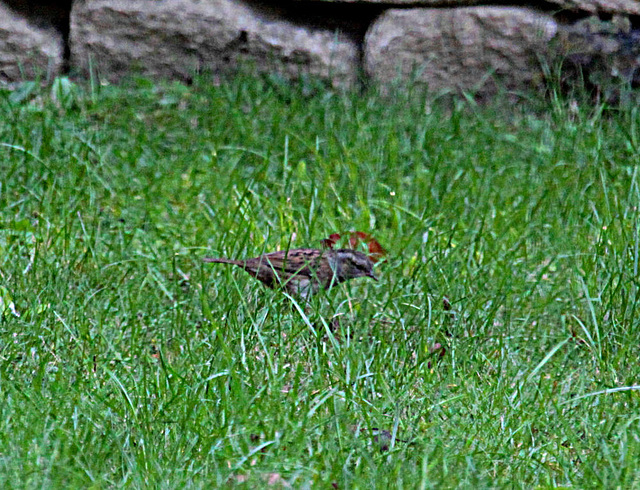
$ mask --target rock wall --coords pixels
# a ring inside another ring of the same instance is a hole
[[[81,0],[0,0],[0,84],[35,78],[50,79],[59,74],[90,75],[114,82],[132,74],[186,80],[201,70],[221,73],[236,70],[239,66],[295,78],[305,75],[320,77],[335,86],[350,86],[362,80],[383,85],[408,81],[423,83],[435,90],[470,90],[491,95],[501,88],[515,91],[542,84],[546,67],[561,64],[566,68],[563,80],[585,77],[595,85],[614,80],[633,85],[640,83],[640,0],[555,0],[519,2],[464,0]]]

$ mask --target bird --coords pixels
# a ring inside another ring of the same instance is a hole
[[[231,264],[242,268],[251,275],[272,289],[282,288],[289,294],[306,298],[322,289],[328,290],[335,285],[358,277],[367,277],[378,280],[373,271],[373,263],[369,257],[362,252],[350,249],[322,250],[306,248],[279,251],[270,253],[253,258],[237,260],[225,258],[214,258],[204,257],[203,262]]]

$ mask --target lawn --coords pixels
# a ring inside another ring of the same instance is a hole
[[[478,107],[471,99],[445,100],[416,92],[384,97],[371,92],[334,92],[308,81],[292,87],[275,78],[238,78],[217,85],[204,76],[190,86],[134,80],[122,86],[78,85],[61,78],[46,89],[26,82],[14,92],[0,89],[0,486],[38,488],[94,487],[209,488],[217,486],[324,488],[640,487],[640,285],[638,267],[640,239],[640,111],[560,97],[511,105],[505,100]],[[371,233],[389,252],[375,267],[380,280],[355,279],[303,303],[266,288],[237,267],[201,262],[204,256],[242,258],[286,248],[319,247],[323,237],[355,230]]]

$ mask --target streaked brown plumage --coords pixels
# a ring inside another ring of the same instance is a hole
[[[235,260],[223,258],[204,258],[204,262],[223,263],[237,265],[270,288],[282,287],[290,294],[306,297],[310,294],[316,293],[320,288],[329,289],[334,285],[357,277],[370,277],[377,280],[373,272],[373,263],[366,255],[361,252],[349,249],[327,250],[307,249],[303,248],[269,253],[259,257],[241,260]]]

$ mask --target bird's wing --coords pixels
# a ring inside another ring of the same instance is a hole
[[[315,269],[317,261],[320,259],[321,253],[319,250],[309,249],[294,249],[286,251],[280,251],[267,254],[264,256],[276,271],[283,271],[290,274],[298,274],[311,275],[311,271]]]

